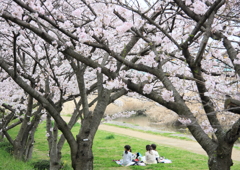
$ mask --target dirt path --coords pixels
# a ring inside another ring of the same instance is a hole
[[[128,129],[121,128],[113,126],[101,124],[98,129],[98,130],[102,130],[110,132],[112,132],[124,135],[138,138],[151,141],[154,143],[161,145],[169,146],[182,149],[187,150],[194,153],[205,155],[207,155],[206,153],[198,143],[194,141],[189,141],[172,138],[165,137],[157,135],[151,134],[146,133]],[[240,161],[240,150],[234,149],[233,148],[232,158],[233,160]],[[65,121],[67,121],[71,118],[70,117],[66,117],[64,116]]]

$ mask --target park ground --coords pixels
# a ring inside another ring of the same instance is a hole
[[[137,138],[151,141],[151,142],[155,143],[160,146],[162,145],[177,148],[182,149],[195,153],[208,156],[207,155],[206,153],[203,149],[196,141],[192,140],[183,140],[175,138],[166,137],[159,135],[149,133],[145,132],[142,132],[135,130],[124,128],[113,126],[111,125],[101,124],[98,129],[99,130],[120,134],[133,137],[133,138]],[[232,157],[232,159],[236,161],[240,161],[240,150],[238,149],[233,148]],[[70,117],[64,116],[63,117],[65,121],[69,121],[70,119]]]

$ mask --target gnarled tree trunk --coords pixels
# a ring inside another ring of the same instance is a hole
[[[222,141],[215,150],[214,150],[209,153],[208,154],[209,159],[208,162],[208,166],[210,170],[230,170],[230,168],[233,164],[231,157],[233,145],[226,142]]]
[[[109,103],[110,97],[110,91],[101,89],[103,90],[99,91],[97,104],[93,112],[90,112],[82,119],[80,132],[77,136],[77,143],[78,149],[74,158],[72,156],[72,167],[76,170],[93,170],[93,157],[92,148],[94,137],[103,116],[106,108]]]
[[[61,167],[61,150],[58,150],[57,144],[58,138],[58,129],[56,124],[55,121],[53,126],[51,119],[51,117],[48,113],[47,118],[47,129],[48,139],[47,137],[49,148],[49,154],[50,160],[49,158],[50,164],[50,169],[53,170],[59,170]]]
[[[30,95],[28,101],[28,107],[27,112],[25,115],[24,119],[17,136],[16,138],[13,142],[13,156],[17,159],[25,161],[27,161],[32,158],[32,154],[34,143],[34,135],[38,125],[40,121],[42,107],[40,106],[36,112],[32,116],[33,99]],[[32,122],[31,120],[30,122],[30,117],[32,117],[33,116]]]

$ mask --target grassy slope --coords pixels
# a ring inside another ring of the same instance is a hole
[[[0,170],[32,170],[32,166],[31,166],[27,163],[22,162],[20,161],[14,160],[12,156],[10,155],[9,154],[9,153],[4,150],[0,148]]]
[[[146,169],[151,170],[159,170],[157,169],[166,170],[195,170],[208,169],[207,164],[207,157],[189,152],[169,147],[162,146],[158,146],[158,150],[160,155],[172,160],[172,164],[166,164],[148,165],[145,167],[136,166],[126,167],[121,167],[111,160],[116,159],[121,159],[121,153],[122,155],[124,145],[128,144],[132,146],[133,152],[140,152],[143,156],[145,152],[145,146],[152,143],[150,141],[137,139],[122,135],[118,135],[116,134],[103,131],[98,131],[95,138],[93,147],[94,159],[94,170],[118,170],[116,169],[127,170],[133,169],[144,170]],[[45,135],[46,133],[44,128],[45,124],[41,123],[36,133],[35,142],[36,140],[32,161],[36,161],[42,159],[48,159],[48,148]],[[4,151],[0,150],[0,162],[9,162],[3,165],[0,165],[0,170],[4,167],[4,170],[21,170],[21,166],[26,165],[16,161],[12,158],[7,155]],[[71,165],[69,148],[66,142],[62,152],[63,156],[62,160],[64,164],[69,166]],[[235,170],[240,170],[240,162],[236,162],[236,164],[230,169]],[[80,125],[76,124],[73,129],[73,133],[77,133]],[[11,133],[16,135],[16,130],[12,130]],[[22,169],[28,170],[29,166]],[[13,163],[15,165],[12,167]]]

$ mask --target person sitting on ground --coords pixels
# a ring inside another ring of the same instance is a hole
[[[125,145],[124,148],[125,152],[124,150],[123,156],[121,161],[122,161],[121,165],[126,166],[128,166],[134,164],[134,162],[132,161],[135,157],[133,153],[131,153],[131,146],[129,145]]]
[[[145,161],[146,164],[156,164],[157,162],[156,158],[151,146],[150,145],[146,145]]]
[[[153,150],[155,157],[157,161],[158,163],[160,159],[160,157],[158,151],[156,149],[157,145],[156,147],[156,144],[151,144],[151,146]]]

